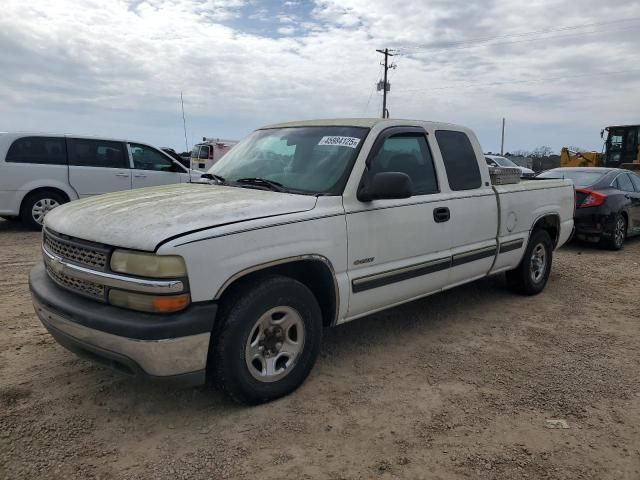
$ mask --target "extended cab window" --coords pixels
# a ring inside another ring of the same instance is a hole
[[[473,148],[466,134],[458,131],[438,130],[435,134],[443,159],[447,175],[450,188],[457,191],[474,189],[481,187],[482,181],[477,159]]]
[[[86,139],[78,139],[74,138],[69,140],[69,165],[112,168],[129,168],[127,155],[125,155],[125,151],[124,144],[120,142]]]
[[[67,165],[67,155],[65,139],[52,137],[34,137],[26,137],[15,140],[11,145],[6,156],[6,162],[57,165]]]
[[[431,154],[427,144],[425,136],[417,133],[393,135],[386,139],[371,161],[369,169],[372,175],[383,172],[399,172],[407,174],[412,181],[414,195],[437,193],[438,187],[435,170]]]
[[[161,171],[170,172],[176,170],[173,162],[163,154],[151,147],[139,144],[129,143],[135,169]]]

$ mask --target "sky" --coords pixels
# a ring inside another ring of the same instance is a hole
[[[640,0],[526,0],[292,0],[286,1],[226,0],[3,0],[0,18],[0,131],[40,131],[126,138],[186,150],[180,100],[183,93],[188,148],[204,136],[239,139],[260,126],[282,121],[316,118],[381,116],[381,93],[374,88],[382,73],[380,49],[389,48],[394,53],[388,106],[391,117],[452,122],[474,128],[485,151],[500,151],[501,118],[506,117],[505,150],[529,150],[545,144],[558,151],[563,145],[601,150],[600,130],[607,125],[640,123]]]

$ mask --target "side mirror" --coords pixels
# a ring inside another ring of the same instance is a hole
[[[360,189],[357,196],[360,201],[367,202],[378,199],[399,199],[408,198],[413,195],[413,187],[411,179],[407,174],[399,172],[382,172],[374,175],[369,184]]]

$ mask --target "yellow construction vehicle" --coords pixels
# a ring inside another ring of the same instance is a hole
[[[604,153],[593,152],[580,152],[572,150],[566,147],[562,147],[560,158],[560,167],[593,167],[600,166],[604,167],[623,168],[640,171],[640,125],[620,125],[607,127],[601,131],[601,138],[605,138],[605,132],[607,132],[604,148]]]
[[[605,152],[603,162],[603,166],[610,167],[625,168],[633,170],[640,170],[640,125],[625,125],[621,126],[610,126],[605,128],[600,134],[603,139],[605,130],[607,135],[605,146]]]
[[[560,167],[594,167],[599,166],[603,156],[601,153],[595,152],[580,152],[571,150],[566,147],[561,148],[560,161]]]

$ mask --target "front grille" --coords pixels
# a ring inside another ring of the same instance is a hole
[[[104,301],[105,299],[105,286],[71,277],[62,273],[55,272],[54,270],[47,265],[46,269],[49,275],[56,283],[65,288],[71,290],[80,294],[97,300]]]
[[[46,232],[44,234],[44,244],[47,250],[63,259],[71,262],[77,264],[102,271],[106,270],[107,262],[107,253],[103,251],[86,246],[80,244],[55,237]]]

